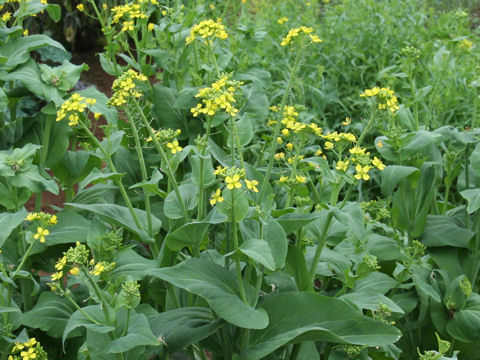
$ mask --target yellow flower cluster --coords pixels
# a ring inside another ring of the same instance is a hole
[[[213,38],[219,38],[223,40],[229,37],[225,30],[225,26],[221,23],[221,19],[217,19],[217,21],[211,20],[213,19],[209,19],[194,25],[191,30],[189,35],[186,39],[186,43],[187,45],[193,42],[197,37],[202,37],[200,38],[210,40]]]
[[[121,23],[122,27],[120,32],[130,31],[134,29],[136,19],[145,19],[149,17],[142,8],[142,5],[150,2],[151,4],[155,5],[159,4],[157,0],[152,0],[148,1],[144,0],[142,1],[138,1],[138,3],[130,3],[123,5],[116,6],[111,9],[113,16],[112,24]]]
[[[96,264],[94,259],[88,260],[90,253],[87,247],[79,242],[77,242],[75,247],[69,248],[57,262],[55,265],[56,272],[51,275],[52,283],[47,284],[53,292],[57,291],[61,294],[62,284],[61,280],[67,272],[74,276],[78,276],[82,269],[88,274],[95,276],[99,276],[104,272],[112,271],[116,264],[113,262],[109,262],[101,261]],[[65,267],[69,267],[69,271],[65,272]]]
[[[239,189],[243,188],[243,181],[247,189],[257,193],[258,191],[257,185],[260,183],[256,180],[248,180],[246,177],[245,169],[241,169],[236,167],[226,167],[218,166],[216,170],[212,174],[217,175],[223,178],[226,188],[230,190]],[[221,189],[217,189],[215,193],[213,193],[210,199],[211,206],[218,202],[222,202],[223,200]]]
[[[221,189],[216,189],[215,193],[212,194],[210,198],[210,203],[213,207],[216,203],[220,203],[224,201],[224,198],[222,197],[222,193]]]
[[[458,48],[466,51],[470,51],[471,50],[473,46],[473,42],[468,39],[464,38],[466,39],[461,40],[458,44]]]
[[[8,360],[29,360],[33,359],[38,360],[47,360],[47,354],[41,345],[35,338],[31,338],[30,340],[24,343],[15,343],[11,353],[8,358]]]
[[[234,106],[236,101],[234,96],[239,87],[244,83],[232,80],[231,79],[231,75],[225,75],[210,86],[199,90],[198,94],[195,96],[203,100],[195,107],[191,108],[191,112],[195,118],[200,114],[212,116],[221,111],[224,111],[234,117],[238,113],[238,109]]]
[[[298,28],[292,28],[288,33],[285,38],[283,38],[281,42],[281,46],[286,46],[290,44],[294,38],[296,38],[303,34],[308,35],[308,36],[312,43],[319,43],[323,41],[316,35],[310,33],[314,32],[313,31],[313,28],[309,27],[302,26]]]
[[[370,179],[369,171],[375,168],[379,169],[381,171],[386,167],[381,160],[375,157],[371,160],[370,153],[364,148],[355,146],[348,150],[351,155],[350,159],[340,160],[336,163],[336,169],[345,172],[348,170],[350,164],[353,164],[355,167],[355,172],[354,177],[358,180],[364,180],[366,181]]]
[[[141,91],[136,88],[136,81],[145,82],[149,79],[141,73],[137,73],[134,69],[130,69],[120,75],[113,83],[112,87],[113,93],[112,97],[108,100],[108,105],[119,107],[127,103],[128,99],[131,97],[135,98],[139,98],[143,95]]]
[[[58,220],[56,215],[53,215],[42,212],[36,212],[32,213],[29,213],[24,220],[32,222],[35,221],[39,221],[41,226],[37,226],[37,232],[33,236],[34,240],[38,240],[42,243],[46,242],[46,238],[50,233],[47,227],[57,224]]]
[[[281,17],[283,18],[279,18],[277,21],[278,24],[282,25],[289,20],[287,17]]]
[[[64,119],[68,114],[69,125],[74,126],[78,124],[79,120],[79,114],[83,113],[88,105],[92,106],[96,103],[96,99],[92,98],[87,98],[83,97],[78,93],[74,93],[71,97],[62,104],[57,114],[56,121],[60,121]]]
[[[383,88],[376,87],[364,90],[364,92],[359,96],[364,97],[375,97],[378,105],[378,109],[383,110],[387,109],[394,113],[399,109],[399,105],[397,97],[395,95],[394,91],[389,88]]]

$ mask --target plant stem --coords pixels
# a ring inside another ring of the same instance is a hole
[[[207,127],[205,137],[205,142],[206,142],[205,146],[201,148],[200,155],[200,175],[198,193],[198,220],[203,220],[204,214],[204,193],[205,195],[204,186],[204,158],[206,150],[208,146],[208,140],[210,136],[211,124],[213,116],[207,116]]]
[[[142,148],[139,137],[138,131],[133,118],[127,110],[127,114],[133,135],[134,135],[135,145],[138,159],[141,171],[142,179],[143,183],[147,183],[148,179],[145,162],[143,155]],[[145,206],[147,221],[148,232],[149,236],[153,239],[153,232],[152,219],[150,199],[150,195],[149,191],[145,188],[143,188]],[[157,245],[154,240],[152,244],[152,249],[154,254],[155,259],[158,253],[158,249]]]
[[[231,221],[232,235],[234,246],[234,253],[238,250],[239,245],[238,242],[238,238],[236,222],[235,217],[235,204],[234,193],[233,195],[234,190],[233,189],[231,195],[232,205],[232,209],[231,213],[232,219]],[[240,296],[244,303],[248,305],[248,301],[246,297],[241,271],[240,258],[235,254],[235,262],[237,279],[239,287]]]
[[[259,196],[259,203],[262,203],[264,200],[266,188],[269,182],[271,173],[273,168],[274,159],[274,155],[277,145],[277,138],[280,132],[281,126],[281,119],[287,99],[295,77],[295,74],[298,68],[302,54],[303,54],[304,47],[302,46],[299,50],[296,57],[295,61],[288,80],[286,88],[283,95],[279,109],[279,114],[275,126],[271,145],[269,153],[270,156],[266,174],[265,175],[260,189]]]
[[[99,140],[95,137],[87,126],[81,121],[79,122],[90,138],[100,150],[104,156],[107,163],[109,167],[112,172],[117,173],[117,170],[113,162],[110,154],[105,151]],[[135,224],[139,229],[143,229],[138,219],[121,179],[116,179],[118,180],[113,180],[118,187],[123,199],[125,202],[129,210],[133,220]]]
[[[46,118],[45,128],[43,134],[42,147],[40,151],[40,161],[39,166],[42,170],[44,169],[47,156],[48,152],[49,145],[50,135],[54,120],[54,117],[51,115],[47,115]],[[35,209],[37,212],[41,211],[42,203],[42,190],[36,194],[35,199]]]
[[[157,139],[155,134],[144,114],[137,100],[135,98],[133,101],[141,117],[142,121],[144,125],[147,129],[157,151],[160,155],[166,167],[168,177],[173,187],[177,197],[180,203],[182,212],[186,221],[188,221],[188,215],[187,210],[179,189],[178,184],[176,180],[175,175],[170,165],[170,163],[165,153]]]
[[[373,122],[375,118],[376,112],[377,114],[377,109],[373,109],[371,112],[370,117],[366,125],[357,141],[355,145],[358,147],[360,147],[363,141],[373,125]]]

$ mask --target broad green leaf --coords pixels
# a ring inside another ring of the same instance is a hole
[[[228,217],[229,221],[232,221],[232,217],[238,223],[245,219],[248,213],[249,205],[247,196],[243,193],[242,189],[233,189],[235,190],[223,189],[222,194],[224,201],[216,204],[217,210],[222,213]],[[232,198],[234,198],[234,210],[232,207]],[[235,211],[233,215],[233,210]]]
[[[109,100],[106,95],[92,86],[78,92],[80,95],[87,98],[93,98],[97,100],[97,102],[90,106],[91,111],[95,113],[99,113],[106,118],[108,123],[116,125],[118,122],[118,111],[115,109],[107,105],[107,103]]]
[[[114,327],[104,325],[105,323],[105,316],[102,310],[100,305],[91,305],[82,308],[82,312],[78,310],[74,312],[72,316],[69,319],[65,327],[62,338],[62,343],[65,344],[65,341],[70,333],[79,328],[85,328],[94,330],[99,333],[107,333],[114,330]],[[84,314],[85,312],[89,317],[88,319]],[[96,323],[92,322],[89,318],[93,319]]]
[[[44,177],[40,174],[39,169],[36,165],[31,165],[27,170],[18,172],[15,176],[9,179],[11,184],[16,187],[24,187],[28,189],[33,192],[40,192],[44,190],[48,191],[56,195],[59,193],[58,184],[52,179],[48,179]]]
[[[478,210],[480,207],[480,189],[478,188],[476,189],[469,189],[461,191],[460,194],[463,198],[467,200],[468,204],[467,205],[467,210],[469,214],[471,214]]]
[[[121,144],[122,139],[125,133],[124,131],[114,131],[109,137],[106,137],[102,140],[101,145],[105,152],[111,156],[112,155],[117,151]],[[103,159],[105,157],[99,147],[96,151],[96,155],[101,158]]]
[[[397,185],[404,179],[416,173],[419,177],[419,170],[415,167],[396,165],[388,165],[381,173],[381,183],[382,193],[387,196],[392,194]]]
[[[279,269],[283,268],[285,264],[285,260],[287,256],[288,248],[288,240],[285,232],[282,227],[276,220],[272,219],[265,219],[263,225],[263,238],[268,244],[275,263],[275,267]]]
[[[280,347],[289,343],[298,343],[310,341],[325,341],[337,343],[373,346],[382,346],[394,343],[400,338],[401,334],[399,330],[392,326],[365,316],[344,301],[314,293],[298,292],[280,293],[270,296],[260,305],[267,313],[270,320],[269,326],[262,330],[251,331],[249,347],[241,352],[237,359],[254,360],[261,359]]]
[[[351,293],[340,296],[339,298],[350,302],[356,305],[361,309],[367,309],[373,311],[377,311],[380,303],[382,303],[388,306],[392,312],[403,314],[404,312],[396,303],[389,298],[383,295],[378,293],[361,292],[359,293]]]
[[[283,228],[286,234],[287,235],[307,225],[313,221],[319,218],[319,213],[301,213],[297,211],[285,214],[275,219]]]
[[[264,89],[260,82],[253,82],[243,86],[241,88],[244,94],[246,101],[245,106],[241,110],[242,113],[248,113],[256,117],[256,121],[260,123],[265,121],[268,115],[270,105]]]
[[[169,88],[159,84],[155,84],[153,87],[152,98],[153,105],[152,110],[152,115],[154,118],[156,128],[164,128],[181,129],[184,134],[186,131],[186,126],[184,118],[180,110],[175,107],[176,99],[178,94],[176,90],[172,88]]]
[[[237,147],[237,138],[241,147],[248,145],[252,140],[254,135],[253,126],[252,124],[257,120],[249,114],[242,114],[239,120],[235,122],[234,126],[235,134],[235,147]],[[230,132],[226,144],[227,147],[230,148],[232,143],[232,138]]]
[[[246,304],[241,300],[239,286],[235,275],[223,267],[206,260],[193,258],[185,261],[173,267],[157,269],[151,269],[148,274],[162,279],[176,286],[184,289],[196,295],[203,297],[209,304],[212,310],[225,320],[237,326],[252,329],[258,329],[266,327],[268,323],[268,318],[266,314],[263,310],[253,308]],[[244,286],[247,298],[251,300],[255,295],[254,289],[248,284],[244,282]]]
[[[90,222],[84,217],[73,211],[62,211],[57,214],[58,218],[57,224],[49,227],[50,234],[46,238],[46,243],[36,243],[32,250],[32,254],[40,253],[45,251],[46,247],[61,244],[66,244],[70,243],[73,244],[78,241],[81,242],[85,242],[90,228]]]
[[[128,328],[125,336],[123,336],[112,341],[107,348],[107,352],[112,353],[123,353],[139,346],[145,345],[158,346],[160,343],[151,330],[146,315],[134,313],[130,315],[130,320],[128,324]],[[120,328],[124,329],[127,324],[121,324]]]
[[[359,292],[376,293],[385,294],[389,290],[393,288],[397,285],[397,281],[386,274],[378,272],[373,272],[366,277],[357,281],[354,288],[353,292],[357,293]]]
[[[205,236],[210,224],[206,222],[192,222],[185,224],[171,232],[169,232],[165,238],[166,244],[171,250],[178,251],[185,247],[189,247],[194,248],[200,246],[202,241]]]
[[[15,213],[10,213],[6,212],[0,213],[0,247],[2,247],[4,243],[7,239],[12,231],[19,225],[22,223],[28,212],[23,208]]]
[[[273,257],[269,245],[265,240],[257,239],[250,239],[241,244],[238,250],[255,261],[261,264],[271,271],[275,271],[275,265]]]
[[[150,259],[145,258],[138,254],[134,250],[127,248],[115,252],[113,259],[115,263],[115,267],[111,275],[112,281],[124,277],[132,277],[133,280],[142,280],[146,275],[146,270],[150,269],[155,267],[155,261]]]
[[[79,189],[84,189],[87,185],[91,184],[95,184],[100,182],[104,182],[107,180],[112,180],[116,181],[121,179],[125,174],[126,173],[121,173],[103,172],[96,168],[94,168],[87,177],[84,178],[79,184]]]
[[[190,164],[192,168],[192,175],[191,179],[192,183],[198,186],[200,182],[201,177],[201,163],[203,158],[203,189],[214,183],[217,177],[213,173],[214,171],[210,154],[203,156],[199,154],[193,154],[189,156]]]
[[[186,307],[167,311],[154,315],[148,317],[152,331],[157,337],[162,338],[168,348],[173,349],[182,349],[209,336],[219,329],[225,323],[220,319],[215,320],[214,316],[209,308],[199,307]]]
[[[428,247],[451,246],[468,248],[470,239],[476,234],[469,229],[459,226],[454,219],[448,216],[436,215],[428,215],[426,224],[422,238],[422,242]]]
[[[39,298],[36,304],[32,310],[28,311],[22,315],[22,324],[29,327],[41,329],[46,332],[51,336],[57,338],[61,338],[67,324],[71,316],[76,310],[73,304],[63,297],[46,291],[41,293]]]
[[[289,245],[287,258],[286,265],[286,270],[294,277],[297,287],[301,291],[311,291],[313,286],[306,263],[304,254],[298,246]]]
[[[18,65],[24,63],[29,60],[30,57],[29,52],[48,45],[59,49],[63,51],[66,51],[62,45],[59,42],[55,41],[46,35],[39,34],[25,37],[19,37],[12,39],[7,43],[0,47],[0,57],[6,57],[8,60],[1,66],[5,70],[11,70]]]
[[[179,200],[175,191],[171,191],[165,199],[164,206],[164,211],[166,216],[170,219],[179,219],[185,217]],[[197,186],[191,183],[179,185],[179,192],[185,206],[187,210],[192,210],[198,205]]]
[[[465,306],[454,314],[453,319],[449,320],[446,327],[448,334],[457,339],[463,342],[470,343],[478,342],[480,339],[480,295],[473,293],[469,299],[467,299]]]
[[[134,209],[137,218],[143,228],[139,229],[135,223],[128,208],[126,207],[114,204],[91,204],[67,203],[64,205],[69,205],[75,208],[92,212],[109,221],[124,227],[128,230],[138,235],[141,240],[147,242],[153,242],[154,240],[143,230],[147,228],[147,215],[144,210]],[[161,222],[159,219],[152,215],[152,221],[153,233],[155,234],[159,232],[161,227]]]

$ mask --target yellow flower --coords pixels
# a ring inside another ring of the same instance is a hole
[[[365,148],[361,148],[357,146],[356,146],[352,148],[348,151],[352,154],[355,155],[361,155],[365,154],[366,149]]]
[[[351,124],[351,120],[350,117],[346,117],[345,119],[346,120],[342,122],[342,125],[347,126]]]
[[[174,154],[175,154],[183,149],[183,148],[179,146],[179,144],[177,140],[172,141],[174,142],[170,142],[166,144],[167,147],[171,149],[171,153]]]
[[[36,239],[40,239],[40,242],[43,243],[45,242],[45,236],[49,235],[49,230],[47,229],[43,229],[42,227],[38,227],[37,229],[37,233],[33,236],[35,240]]]
[[[315,153],[315,156],[319,156],[323,153],[322,149],[318,149]]]
[[[292,28],[288,33],[285,38],[282,39],[281,46],[285,46],[290,44],[292,40],[293,39],[297,37],[301,34],[309,34],[313,32],[313,28],[302,26],[298,28]],[[311,36],[312,42],[319,42],[317,40],[322,41],[317,37],[316,36],[315,41]]]
[[[97,276],[101,274],[105,269],[104,263],[100,262],[95,265],[93,271],[92,269],[92,274],[95,276]]]
[[[214,170],[213,174],[216,175],[220,175],[224,173],[225,173],[226,169],[219,165],[220,166],[217,166],[216,170]]]
[[[166,16],[167,15],[167,11],[166,10],[162,10],[161,12],[163,16]]]
[[[61,271],[57,271],[59,272],[54,273],[51,275],[51,279],[54,281],[60,280],[63,276],[63,272]]]
[[[210,5],[210,9],[214,10],[215,9],[215,5],[211,4]]]
[[[312,41],[312,43],[320,43],[324,40],[320,39],[317,35],[314,35],[310,34],[309,36]]]
[[[76,7],[78,11],[83,12],[84,10],[84,5],[82,4],[78,4]]]
[[[259,184],[257,180],[245,180],[245,181],[247,188],[257,193],[258,193],[258,188],[255,186]]]
[[[347,171],[349,165],[349,161],[347,160],[343,161],[338,161],[336,165],[336,169],[338,170],[345,171],[343,172]]]
[[[38,213],[30,213],[26,216],[25,220],[28,221],[34,221],[38,219],[39,219],[39,217]]]
[[[367,165],[365,167],[359,164],[357,165],[356,165],[355,169],[357,173],[354,176],[355,178],[359,180],[361,179],[365,180],[365,181],[370,179],[370,177],[368,174],[368,173],[371,168],[371,167]]]
[[[26,360],[35,359],[37,358],[37,356],[36,352],[34,348],[31,348],[26,351],[22,351],[20,354],[20,355],[22,358],[22,360]]]
[[[277,137],[277,142],[278,144],[282,144],[283,143],[283,139],[281,137]]]
[[[102,116],[102,113],[94,113],[94,119],[97,120]]]
[[[210,199],[210,203],[213,207],[217,202],[219,203],[224,201],[224,199],[222,196],[221,189],[217,189],[215,193],[213,193]]]
[[[278,152],[280,153],[276,153],[274,156],[274,159],[277,161],[284,159],[285,159],[285,154],[282,152]]]
[[[374,159],[372,161],[372,165],[374,165],[377,169],[382,170],[384,170],[385,166],[381,160],[376,157],[374,157]]]
[[[240,187],[241,189],[242,185],[240,181],[240,176],[237,174],[236,174],[232,176],[227,176],[225,179],[225,183],[227,184],[227,188],[231,190],[235,188],[239,189]]]
[[[383,147],[383,143],[381,140],[377,142],[377,146],[381,148]]]
[[[6,12],[2,15],[2,19],[5,23],[6,22],[10,19],[12,14],[10,13],[12,12]]]
[[[48,220],[49,224],[53,225],[57,224],[58,220],[58,219],[56,215],[52,215],[49,221]]]
[[[279,180],[280,183],[283,183],[287,181],[288,179],[288,177],[286,176],[281,176]]]
[[[290,133],[288,129],[287,130],[286,128],[282,130],[282,134],[285,136],[289,136]]]
[[[334,144],[332,142],[328,141],[327,141],[324,146],[326,150],[332,150],[334,148]]]
[[[287,143],[286,145],[286,149],[290,151],[293,150],[293,146],[294,147],[292,143]]]
[[[281,18],[280,18],[277,20],[278,24],[282,25],[289,20],[287,17],[283,17]]]
[[[66,264],[67,260],[65,256],[64,256],[58,260],[55,266],[55,269],[60,271],[61,270],[63,269]]]
[[[28,347],[32,347],[36,345],[37,341],[36,342],[36,338],[32,338],[27,342],[23,344]]]
[[[73,267],[70,271],[71,274],[75,276],[78,276],[80,272],[80,269],[77,267]]]
[[[24,29],[23,34],[24,36],[28,36],[29,34],[29,30],[28,29]]]
[[[148,31],[153,31],[154,29],[155,24],[153,23],[149,23],[147,27]]]
[[[307,180],[305,176],[296,175],[296,181],[299,183],[306,183]]]

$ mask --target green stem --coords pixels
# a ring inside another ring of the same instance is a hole
[[[359,147],[360,147],[363,141],[373,125],[373,122],[375,118],[376,112],[377,114],[377,109],[373,109],[370,115],[370,117],[367,123],[355,145]]]
[[[43,134],[42,147],[40,153],[40,161],[39,166],[42,170],[44,169],[47,156],[48,152],[49,145],[50,135],[54,120],[54,117],[50,115],[46,115],[46,121],[45,128]],[[35,209],[37,212],[41,211],[42,203],[42,190],[36,194],[35,199]]]
[[[198,205],[198,219],[199,221],[203,220],[205,207],[204,202],[204,197],[205,193],[204,188],[204,157],[208,146],[208,142],[210,135],[211,128],[212,116],[207,116],[207,127],[205,137],[205,146],[202,147],[200,153],[200,175],[198,193],[199,191],[198,198],[199,196]]]
[[[127,334],[130,320],[130,314],[131,310],[129,309],[127,309],[127,315],[125,327],[122,333],[121,337],[123,337]]]
[[[127,114],[133,135],[134,135],[135,144],[138,160],[140,165],[142,180],[146,184],[148,181],[148,177],[144,157],[143,158],[142,146],[140,142],[138,131],[133,118],[127,110]],[[148,233],[151,238],[153,238],[153,234],[152,217],[151,211],[150,196],[149,191],[145,188],[143,188],[144,199],[147,219],[147,223]],[[154,253],[155,259],[158,253],[158,249],[157,245],[154,241],[152,244],[152,249]]]
[[[186,221],[188,221],[188,215],[186,207],[182,197],[173,171],[171,168],[170,163],[155,134],[144,114],[137,100],[134,98],[133,103],[135,104],[138,111],[141,117],[143,123],[147,129],[157,151],[160,155],[166,167],[167,173],[175,192],[178,199],[180,203],[182,212]]]
[[[333,218],[333,212],[331,209],[327,216],[327,218],[323,226],[322,230],[316,250],[313,259],[309,272],[310,278],[310,283],[312,286],[318,263],[320,259],[321,253],[325,244],[329,228]],[[335,184],[335,186],[332,186],[331,200],[330,201],[331,206],[335,206],[337,204],[339,192],[341,188],[340,184]]]
[[[87,126],[81,121],[79,123],[83,128],[86,132],[90,138],[100,150],[104,156],[107,163],[109,167],[112,172],[117,173],[117,170],[113,162],[110,154],[105,151],[99,140],[95,137]],[[138,219],[131,202],[129,198],[125,188],[120,178],[114,181],[118,187],[123,199],[124,200],[135,223],[138,228],[143,229]]]
[[[212,58],[212,60],[214,64],[216,72],[217,77],[220,78],[220,72],[219,68],[215,55],[213,51],[213,48],[211,44],[209,42],[208,49],[209,47],[209,52]]]
[[[89,320],[93,323],[98,325],[102,325],[106,326],[106,325],[99,322],[93,318],[87,313],[72,299],[71,295],[67,294],[65,296],[74,306],[78,310]]]
[[[248,301],[246,297],[241,270],[240,260],[239,256],[235,255],[235,262],[237,279],[239,287],[240,292],[240,296],[244,303],[248,305]],[[231,213],[232,219],[231,223],[232,231],[232,235],[234,246],[234,253],[238,250],[239,245],[238,240],[237,228],[235,218],[235,200],[233,194],[234,190],[233,189],[231,194],[232,204],[232,209]]]
[[[471,130],[472,132],[475,128],[476,124],[477,113],[478,107],[478,98],[479,96],[477,88],[475,90],[475,97],[473,106],[473,110],[471,126]]]
[[[23,257],[20,263],[17,268],[13,274],[11,278],[14,280],[18,273],[23,267],[32,249],[36,242],[34,241],[33,241],[28,248]]]
[[[429,126],[431,115],[431,113],[433,109],[433,103],[436,98],[436,95],[441,83],[442,82],[446,72],[452,52],[453,51],[449,51],[449,53],[443,67],[439,77],[438,77],[433,90],[429,103],[426,117],[425,130],[429,131]]]
[[[418,105],[416,99],[416,95],[415,88],[413,82],[413,71],[412,60],[409,60],[409,70],[408,68],[409,76],[409,83],[412,99],[413,110],[414,110],[415,131],[418,131],[419,127],[418,114]]]
[[[296,57],[295,61],[288,80],[286,88],[283,95],[279,109],[279,114],[275,126],[271,145],[269,155],[269,161],[266,173],[261,186],[259,194],[259,203],[262,203],[264,200],[266,188],[269,182],[271,173],[273,168],[274,159],[274,155],[277,145],[277,138],[280,132],[281,126],[281,118],[283,114],[284,109],[290,90],[293,85],[293,81],[300,62],[301,57],[303,53],[304,47],[302,46],[299,50]]]

